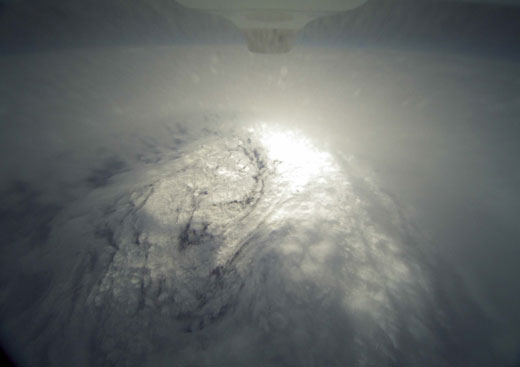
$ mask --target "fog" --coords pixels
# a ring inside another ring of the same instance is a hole
[[[520,276],[516,265],[520,256],[518,218],[520,173],[519,164],[520,67],[508,25],[514,24],[512,16],[486,38],[476,31],[485,14],[498,21],[518,8],[483,5],[440,4],[428,24],[432,31],[414,32],[422,21],[409,21],[406,35],[392,14],[421,12],[407,3],[369,2],[351,22],[339,17],[308,24],[290,53],[275,55],[251,54],[238,31],[224,21],[170,5],[135,1],[135,13],[154,6],[172,17],[171,28],[147,27],[142,19],[115,13],[116,5],[92,12],[101,24],[113,25],[103,38],[77,24],[79,4],[46,6],[25,2],[5,3],[0,76],[0,191],[1,274],[0,291],[1,344],[16,365],[45,366],[287,365],[420,366],[428,365],[517,366],[520,354]],[[59,31],[42,29],[37,21],[23,34],[21,20],[31,8],[34,19],[53,19]],[[462,21],[442,36],[434,32],[440,19],[451,14]],[[375,32],[379,9],[387,9],[389,29]],[[70,23],[61,23],[49,13],[56,7],[70,16]],[[474,23],[460,14],[474,13]]]

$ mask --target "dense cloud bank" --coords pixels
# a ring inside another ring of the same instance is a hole
[[[44,1],[26,0],[0,0],[0,53],[4,54],[90,47],[119,47],[123,46],[172,45],[199,43],[225,44],[245,42],[245,37],[232,23],[220,17],[186,8],[171,0],[128,0],[123,2],[114,0],[48,0]],[[520,52],[517,36],[520,31],[520,8],[518,0],[501,1],[421,0],[369,0],[366,4],[354,10],[315,20],[301,31],[297,38],[297,43],[370,48],[381,47],[396,49],[417,49],[476,55],[480,57],[503,58],[519,60]]]
[[[247,54],[242,48],[191,48],[186,47],[76,51],[3,57],[2,145],[9,154],[2,162],[2,208],[0,218],[3,239],[0,289],[2,340],[13,357],[30,365],[98,365],[156,366],[176,364],[217,365],[489,365],[513,363],[519,346],[511,322],[518,318],[512,293],[519,287],[510,261],[518,235],[510,224],[518,175],[514,160],[516,130],[511,119],[518,111],[519,80],[511,77],[518,65],[395,52],[350,52],[310,49],[275,58]],[[502,227],[503,243],[491,237],[498,224]],[[497,269],[482,276],[480,264]],[[488,211],[496,216],[495,225],[482,213]],[[485,123],[491,115],[500,128]]]
[[[21,344],[30,365],[157,365],[180,362],[189,364],[308,365],[434,365],[492,361],[489,351],[475,351],[488,337],[465,332],[474,320],[487,320],[467,298],[454,273],[448,282],[434,275],[446,271],[404,219],[399,209],[366,178],[357,176],[355,164],[340,166],[316,151],[306,163],[268,156],[254,129],[249,134],[212,136],[190,145],[189,150],[162,155],[157,163],[118,174],[60,212],[47,224],[50,228],[39,248],[28,251],[19,259],[26,265],[9,271],[4,326]],[[259,129],[284,139],[287,133],[264,125]],[[24,304],[11,301],[26,292]]]

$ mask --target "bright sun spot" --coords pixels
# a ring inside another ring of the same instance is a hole
[[[310,140],[297,131],[285,130],[277,128],[271,128],[264,124],[258,131],[260,141],[265,148],[269,158],[276,163],[278,171],[293,189],[298,189],[306,185],[312,180],[318,179],[332,170],[332,158],[329,153],[318,150],[310,141]]]

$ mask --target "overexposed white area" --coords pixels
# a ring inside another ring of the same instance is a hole
[[[516,360],[519,298],[520,285],[515,271],[518,254],[515,212],[520,174],[515,159],[518,150],[513,121],[520,112],[520,66],[501,61],[399,51],[359,49],[300,48],[283,55],[254,55],[242,47],[199,46],[95,49],[0,57],[0,94],[2,189],[10,194],[7,204],[16,208],[29,190],[34,208],[54,206],[57,212],[47,223],[49,234],[35,238],[22,230],[12,235],[12,245],[1,247],[3,284],[0,299],[5,306],[2,332],[11,337],[14,349],[30,362],[45,359],[51,365],[74,365],[158,366],[176,364],[213,365],[432,365]],[[38,277],[36,298],[26,302],[19,290]],[[12,191],[13,182],[24,182],[28,189]]]

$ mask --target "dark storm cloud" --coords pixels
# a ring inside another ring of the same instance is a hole
[[[12,367],[16,366],[15,365],[12,359],[8,356],[3,347],[0,346],[0,364],[1,362],[3,366]]]
[[[163,45],[182,44],[189,42],[226,44],[240,42],[245,43],[243,35],[228,22],[221,18],[182,7],[174,1],[158,0],[154,1],[136,0],[122,2],[110,1],[97,2],[93,0],[77,2],[48,1],[42,2],[24,0],[9,3],[5,2],[0,27],[0,49],[3,53],[97,46]],[[363,6],[350,12],[316,20],[307,26],[298,37],[299,42],[367,47],[380,47],[431,50],[461,53],[474,53],[484,56],[506,57],[518,59],[520,55],[520,45],[515,39],[520,32],[520,8],[516,1],[456,1],[372,0]]]

